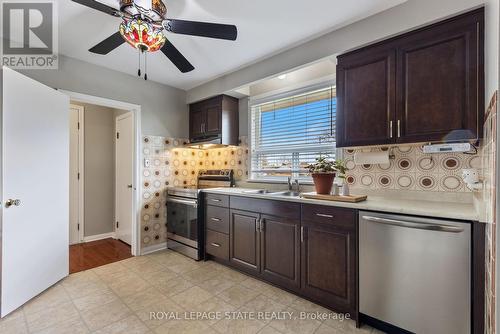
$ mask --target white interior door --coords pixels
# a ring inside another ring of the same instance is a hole
[[[69,127],[69,98],[65,95],[12,70],[4,67],[2,81],[2,168],[1,179],[2,197],[1,220],[1,317],[5,316],[67,275],[69,270],[69,222]]]
[[[117,238],[130,245],[132,244],[133,206],[134,152],[134,117],[132,112],[129,112],[116,118],[116,131],[117,133],[116,148],[116,221],[117,219],[116,233]]]
[[[70,169],[69,173],[70,191],[70,202],[69,211],[70,215],[69,222],[69,241],[70,245],[79,243],[83,241],[83,123],[83,116],[84,108],[81,106],[71,105],[69,111],[70,122],[69,126],[70,130]]]

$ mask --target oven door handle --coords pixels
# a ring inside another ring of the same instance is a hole
[[[198,206],[197,201],[186,200],[173,198],[167,198],[167,202],[170,202],[179,204],[183,204],[191,206],[195,208],[199,207]]]

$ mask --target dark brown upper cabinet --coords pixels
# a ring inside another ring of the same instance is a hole
[[[395,103],[396,94],[395,87],[396,61],[396,50],[380,47],[356,53],[349,57],[340,58],[337,70],[337,146],[356,146],[380,144],[386,144],[392,140],[392,131],[396,108]]]
[[[338,100],[337,119],[337,147],[406,143],[475,140],[481,139],[484,105],[484,10],[482,8],[358,50],[339,56],[337,70],[337,94]]]
[[[238,103],[238,99],[225,95],[221,95],[210,99],[195,103],[190,105],[189,134],[191,144],[211,143],[221,145],[238,145],[239,128]]]

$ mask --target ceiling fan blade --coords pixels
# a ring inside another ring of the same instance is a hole
[[[105,55],[121,45],[121,44],[125,43],[125,41],[121,35],[120,32],[117,32],[112,35],[101,42],[90,49],[89,50],[90,52],[98,54]]]
[[[116,17],[120,17],[120,11],[114,8],[101,3],[93,0],[72,0],[72,1],[91,8],[105,13]]]
[[[172,19],[167,19],[164,25],[166,30],[174,33],[190,35],[213,38],[229,40],[236,40],[237,36],[237,27],[234,25],[220,24],[204,22],[189,21]]]
[[[194,70],[194,66],[181,54],[169,40],[167,40],[161,50],[170,60],[182,73],[186,73],[191,71]]]

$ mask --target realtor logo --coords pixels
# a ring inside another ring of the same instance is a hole
[[[50,0],[39,1],[35,0],[28,1],[16,0],[7,0],[1,1],[2,33],[3,38],[1,51],[2,53],[2,65],[12,68],[23,69],[57,69],[58,64],[57,49],[58,42],[57,29],[57,20],[56,1]]]

